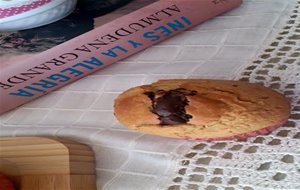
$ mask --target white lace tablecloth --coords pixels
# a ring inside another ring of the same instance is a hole
[[[243,6],[210,20],[203,24],[109,67],[26,105],[0,116],[1,123],[0,136],[51,136],[69,138],[85,143],[91,146],[95,152],[98,190],[157,190],[161,189],[172,190],[300,190],[300,45],[300,2],[296,0],[244,0]],[[257,136],[243,141],[238,140],[213,142],[178,140],[147,135],[128,130],[118,123],[113,115],[113,99],[121,92],[131,87],[155,81],[163,78],[200,78],[231,79],[262,83],[286,95],[292,103],[292,114],[287,124],[268,135]]]

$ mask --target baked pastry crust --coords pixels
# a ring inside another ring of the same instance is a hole
[[[255,135],[268,133],[286,122],[290,114],[290,103],[283,95],[271,89],[258,84],[249,83],[240,81],[220,80],[186,79],[177,79],[175,80],[161,80],[152,84],[135,87],[124,92],[115,99],[114,110],[116,118],[124,125],[129,128],[135,130],[145,133],[167,137],[190,139],[220,140],[236,138],[244,138]],[[149,97],[144,93],[149,92],[155,92],[159,90],[168,91],[177,89],[184,89],[198,92],[192,96],[186,96],[188,103],[185,107],[186,113],[192,116],[187,123],[172,125],[161,125],[158,115],[153,112],[153,103]]]

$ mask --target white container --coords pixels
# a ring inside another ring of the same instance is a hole
[[[36,27],[48,24],[54,22],[63,18],[70,14],[74,9],[78,0],[9,0],[11,1],[4,0],[0,0],[0,31],[14,31],[27,29]]]

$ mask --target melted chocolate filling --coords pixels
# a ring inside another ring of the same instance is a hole
[[[158,116],[161,125],[167,125],[186,124],[192,116],[186,113],[185,106],[188,105],[188,101],[186,97],[187,96],[192,96],[197,94],[197,92],[188,90],[181,88],[177,88],[179,89],[169,90],[170,91],[159,90],[155,92],[145,92],[145,96],[146,95],[151,99],[152,103],[152,110],[150,110]]]

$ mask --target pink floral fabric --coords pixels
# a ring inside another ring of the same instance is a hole
[[[0,19],[3,18],[12,16],[29,11],[35,9],[44,5],[54,0],[38,0],[29,4],[20,6],[18,7],[0,8]]]

